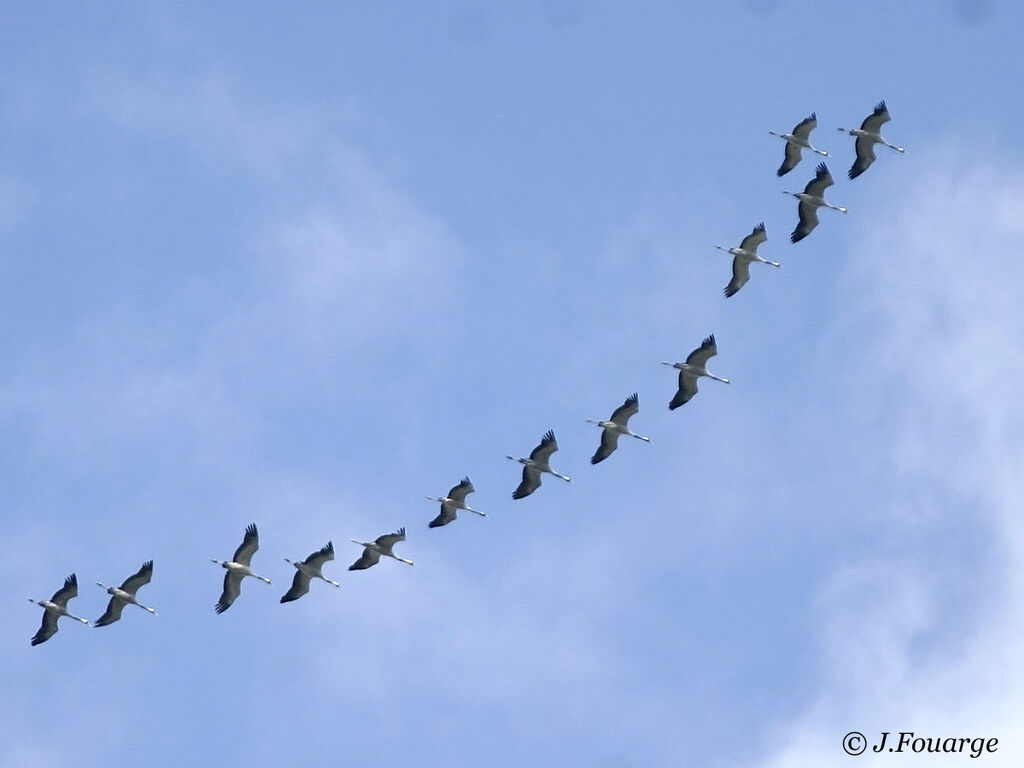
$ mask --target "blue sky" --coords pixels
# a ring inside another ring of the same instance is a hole
[[[0,635],[0,765],[110,767],[163,756],[184,764],[243,759],[256,766],[310,761],[462,766],[816,766],[845,760],[840,739],[849,730],[999,737],[990,765],[1020,765],[1024,687],[1018,653],[1024,590],[1019,381],[1024,364],[1018,253],[1024,228],[1020,30],[1024,11],[999,0],[929,4],[729,2],[699,8],[538,0],[522,3],[382,3],[367,7],[135,3],[4,7],[0,36],[0,452],[0,567],[10,617]],[[128,608],[119,624],[98,631],[64,623],[53,640],[31,649],[40,611],[23,598],[48,597],[73,570],[83,586],[71,609],[95,620],[106,604],[94,581],[118,582],[152,558],[155,579],[142,593],[159,617]],[[813,109],[836,183],[818,230],[791,246],[796,191],[813,175],[810,159],[779,181],[782,144],[766,132],[788,130]],[[262,532],[255,563],[275,584],[248,582],[232,610],[214,615],[222,574],[208,559],[229,557],[251,520]],[[908,154],[885,152],[861,179],[846,181],[853,141],[833,129],[854,126],[884,97],[894,118],[884,132]],[[681,358],[712,330],[721,350],[711,368],[733,384],[705,383],[693,402],[669,414],[676,376],[657,362]],[[549,427],[560,439],[553,466],[575,478],[512,503],[519,472],[502,456],[526,454]],[[641,404],[632,426],[654,442],[630,442],[597,468],[588,465],[599,436],[583,417],[604,418],[634,390]],[[282,607],[290,565],[331,538],[339,556],[326,570],[342,583]],[[750,284],[726,302],[729,261],[713,244],[734,245],[762,219],[770,237],[760,251],[783,269],[753,268]],[[428,531],[435,496],[468,474],[488,515]],[[389,561],[367,572],[347,573],[362,540],[406,525],[412,569]]]

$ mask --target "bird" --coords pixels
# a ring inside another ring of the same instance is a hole
[[[584,421],[602,427],[601,443],[591,460],[591,464],[598,464],[612,454],[617,449],[619,435],[628,435],[650,444],[650,438],[636,434],[629,430],[628,423],[630,417],[637,413],[639,409],[637,393],[633,393],[612,414],[610,420],[596,420],[588,418]]]
[[[457,510],[462,509],[486,518],[486,513],[479,511],[468,506],[465,501],[468,494],[475,492],[473,484],[467,476],[449,490],[446,496],[440,497],[427,496],[427,500],[441,503],[440,513],[428,523],[428,527],[433,528],[446,525],[457,518]]]
[[[863,120],[860,129],[851,129],[839,128],[840,131],[857,137],[855,143],[856,159],[848,172],[850,180],[857,178],[875,161],[874,144],[882,144],[900,153],[905,153],[905,148],[891,144],[881,135],[881,127],[891,119],[884,100],[876,105],[872,113]]]
[[[136,592],[151,581],[153,569],[153,560],[144,563],[136,573],[129,577],[118,587],[108,587],[99,581],[95,583],[111,595],[106,611],[92,626],[96,627],[103,627],[118,621],[125,605],[131,603],[156,616],[157,611],[138,602],[136,598]]]
[[[816,113],[812,113],[796,125],[791,133],[777,133],[769,130],[770,134],[786,140],[784,160],[776,172],[779,178],[792,170],[801,160],[801,149],[806,148],[818,154],[828,157],[828,152],[815,148],[809,140],[809,134],[817,125]]]
[[[239,595],[242,579],[248,575],[271,585],[271,579],[257,574],[250,567],[251,558],[259,547],[259,537],[257,528],[254,523],[250,523],[246,529],[242,544],[237,548],[231,561],[222,561],[211,558],[211,562],[221,565],[227,572],[224,577],[223,591],[215,607],[215,611],[220,614],[226,611],[233,603]]]
[[[692,351],[687,357],[685,362],[677,362],[673,363],[662,361],[662,364],[679,369],[679,384],[677,392],[669,404],[669,409],[674,410],[688,402],[698,391],[698,378],[707,377],[725,383],[730,383],[729,379],[718,377],[708,372],[706,368],[707,361],[717,354],[717,346],[714,333],[704,339],[699,347]]]
[[[281,604],[297,600],[308,592],[312,578],[318,578],[340,589],[340,583],[330,580],[323,576],[321,570],[324,564],[334,559],[335,555],[333,542],[329,541],[325,546],[309,555],[304,561],[296,562],[284,557],[285,562],[292,564],[296,569],[291,587],[280,599]]]
[[[516,500],[521,499],[533,493],[541,484],[541,473],[548,473],[560,478],[567,482],[571,482],[571,477],[560,474],[552,470],[549,463],[550,456],[559,449],[553,430],[549,430],[543,436],[541,441],[532,451],[528,458],[518,458],[511,456],[505,457],[524,465],[522,481],[512,494],[512,498]]]
[[[27,598],[32,602],[44,608],[42,623],[39,629],[31,639],[31,645],[36,646],[46,641],[58,631],[58,619],[63,615],[85,624],[89,623],[87,619],[75,616],[67,610],[67,602],[78,595],[78,585],[76,573],[72,573],[66,578],[62,587],[54,593],[50,600],[39,600],[32,598]]]
[[[732,267],[733,277],[723,291],[727,298],[736,294],[749,280],[749,266],[751,262],[757,262],[769,264],[777,268],[782,267],[780,263],[764,259],[757,254],[757,247],[767,240],[765,226],[762,221],[752,230],[751,234],[745,237],[738,248],[728,248],[716,244],[717,249],[728,252],[734,256]]]
[[[404,526],[397,531],[393,533],[379,536],[372,542],[363,542],[353,539],[351,541],[364,547],[364,551],[358,560],[351,565],[348,570],[361,570],[369,568],[378,563],[382,555],[387,556],[410,565],[414,565],[413,561],[399,557],[393,553],[393,545],[406,539],[406,532]]]
[[[782,192],[797,198],[799,202],[798,207],[799,223],[791,235],[791,240],[794,244],[806,237],[818,224],[817,208],[824,206],[847,214],[846,208],[833,205],[826,200],[823,195],[825,189],[833,185],[834,181],[825,163],[821,162],[816,168],[816,175],[806,186],[803,193]]]

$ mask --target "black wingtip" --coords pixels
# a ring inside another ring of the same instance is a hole
[[[886,101],[883,99],[875,105],[874,109],[874,113],[877,115],[887,111]]]
[[[731,284],[723,289],[723,293],[726,298],[730,298],[738,292],[738,289],[732,289]]]
[[[780,168],[776,170],[776,175],[779,177],[783,176],[787,173],[793,169],[785,169],[784,166],[780,166]]]
[[[818,164],[816,168],[816,172],[820,175],[829,173],[826,163],[823,161]]]
[[[250,523],[245,529],[247,535],[258,536],[258,531],[257,527],[255,523]]]
[[[593,457],[591,457],[590,462],[593,466],[601,462],[606,457],[599,457],[596,453]]]

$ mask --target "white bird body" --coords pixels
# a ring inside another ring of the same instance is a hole
[[[677,392],[668,406],[670,410],[674,410],[688,402],[698,391],[697,380],[702,377],[710,378],[723,383],[730,383],[729,379],[716,376],[708,371],[706,367],[708,360],[717,354],[717,345],[714,334],[711,334],[702,341],[700,346],[692,351],[687,357],[686,361],[673,363],[662,360],[662,364],[680,370]]]
[[[58,620],[62,615],[88,625],[88,620],[71,614],[67,608],[67,602],[78,594],[77,574],[73,573],[66,578],[63,586],[53,594],[49,600],[27,599],[44,609],[43,619],[40,628],[30,641],[32,646],[38,645],[46,641],[58,631]]]
[[[876,105],[871,115],[865,118],[860,129],[851,129],[839,128],[838,130],[856,137],[855,145],[856,159],[848,172],[850,180],[857,178],[875,161],[874,144],[881,144],[900,153],[905,153],[905,148],[891,144],[881,134],[881,128],[885,123],[890,121],[891,117],[883,100]]]
[[[351,538],[350,541],[364,547],[364,551],[359,559],[349,567],[349,570],[362,570],[371,567],[379,562],[381,556],[387,556],[404,563],[414,565],[413,561],[402,558],[394,554],[393,549],[394,545],[406,539],[405,527],[393,533],[380,536],[371,542],[362,542]]]
[[[557,442],[553,430],[549,430],[527,458],[520,457],[506,456],[507,459],[520,463],[524,466],[522,481],[512,495],[512,499],[521,499],[533,493],[541,484],[541,473],[547,473],[562,479],[567,482],[571,482],[571,477],[555,472],[550,466],[550,456],[558,450]]]
[[[140,603],[136,597],[137,590],[152,580],[153,561],[146,561],[137,572],[124,581],[120,587],[108,587],[100,582],[95,582],[99,586],[104,588],[111,598],[104,614],[94,623],[94,627],[106,626],[119,620],[123,609],[126,604],[133,604],[156,616],[157,610]]]
[[[734,257],[732,266],[733,276],[730,282],[722,291],[727,298],[735,295],[749,279],[749,265],[754,262],[769,264],[777,268],[781,267],[780,263],[765,259],[757,253],[758,246],[767,240],[765,225],[761,221],[741,242],[740,246],[736,248],[729,248],[719,245],[714,245],[717,249],[727,252]]]
[[[799,193],[782,192],[797,198],[800,202],[798,206],[799,223],[791,235],[791,240],[794,244],[806,237],[818,224],[817,208],[825,207],[842,212],[847,214],[847,208],[833,205],[824,198],[824,191],[835,183],[825,163],[821,162],[816,168],[816,175],[806,186],[804,191]]]
[[[464,510],[486,518],[486,514],[467,505],[465,500],[467,495],[476,491],[468,477],[464,477],[457,485],[452,487],[446,496],[440,497],[427,496],[428,500],[441,503],[440,513],[427,526],[432,528],[443,526],[456,519],[458,510]]]
[[[231,561],[222,561],[211,558],[211,562],[221,565],[226,571],[222,593],[215,609],[218,614],[222,613],[228,609],[240,594],[241,582],[244,577],[252,577],[271,585],[271,580],[254,572],[250,566],[252,556],[259,549],[259,540],[257,528],[253,522],[247,526],[245,536],[242,543],[236,551]]]
[[[777,175],[781,177],[794,168],[801,161],[801,149],[806,148],[818,154],[828,157],[829,153],[813,146],[809,139],[809,134],[817,125],[816,113],[812,113],[794,127],[792,133],[777,133],[771,130],[769,133],[786,141],[784,161],[777,171]]]
[[[293,561],[284,557],[285,562],[292,564],[296,569],[291,587],[280,600],[281,603],[291,602],[306,594],[309,590],[312,579],[318,578],[335,587],[340,588],[340,583],[326,578],[322,573],[322,568],[324,564],[334,559],[335,555],[333,546],[333,542],[329,541],[326,545],[319,550],[311,554],[304,561]]]
[[[591,459],[591,464],[596,464],[604,460],[617,449],[619,435],[627,435],[643,441],[649,443],[651,438],[632,432],[628,426],[628,421],[639,409],[637,393],[633,393],[624,403],[615,410],[609,420],[596,420],[588,418],[584,421],[602,428],[601,444]]]

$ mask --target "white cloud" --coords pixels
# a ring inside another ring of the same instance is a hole
[[[1019,201],[1024,198],[1024,168],[975,166],[966,154],[947,147],[926,152],[900,175],[904,196],[895,210],[862,210],[868,233],[849,253],[846,304],[862,311],[841,320],[832,340],[838,348],[824,362],[848,370],[851,406],[870,414],[865,422],[878,431],[885,502],[865,514],[878,525],[873,549],[856,562],[838,567],[821,590],[820,690],[801,716],[777,728],[765,767],[794,768],[843,762],[841,740],[846,731],[861,730],[873,745],[881,731],[915,731],[918,736],[983,736],[1000,738],[999,752],[982,757],[988,765],[1020,765],[1024,686],[1018,656],[1024,625],[1024,528],[1020,515],[1024,445],[1019,390],[1024,364],[1024,318],[1019,309],[1024,280],[1014,258],[1024,231]],[[969,759],[965,756],[868,754],[855,759],[858,765],[938,764]],[[978,540],[965,563],[950,557],[943,541]],[[980,590],[957,602],[954,586],[967,577]]]

